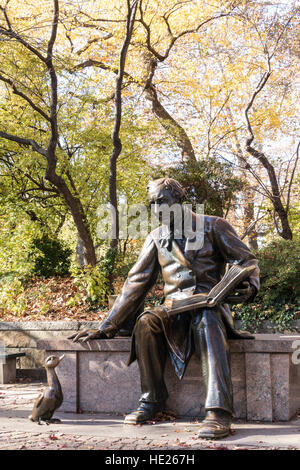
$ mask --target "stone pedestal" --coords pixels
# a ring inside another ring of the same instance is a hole
[[[16,359],[14,358],[10,358],[12,359],[7,359],[5,363],[1,364],[0,365],[0,384],[6,384],[11,382],[15,382],[16,378]]]
[[[140,386],[138,366],[136,362],[127,367],[130,344],[129,338],[116,338],[111,340],[91,341],[87,344],[76,343],[64,340],[38,341],[38,348],[44,350],[46,355],[65,353],[65,358],[56,369],[63,389],[64,399],[61,410],[72,412],[88,411],[106,413],[127,413],[136,408],[140,394]],[[300,364],[296,364],[295,357],[296,348],[300,349],[300,336],[256,335],[256,340],[231,340],[230,344],[235,413],[236,417],[249,420],[270,421],[288,421],[300,408]],[[204,416],[205,390],[198,358],[193,356],[181,381],[177,378],[169,360],[166,369],[166,382],[169,393],[168,407],[182,416]]]
[[[0,384],[5,384],[16,381],[16,358],[26,355],[23,353],[17,353],[15,354],[11,354],[0,356]]]

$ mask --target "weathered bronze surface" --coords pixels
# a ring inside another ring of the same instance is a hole
[[[167,226],[163,225],[149,234],[136,263],[131,270],[121,292],[110,313],[97,332],[87,330],[72,337],[74,341],[107,338],[112,338],[129,318],[134,317],[137,306],[142,303],[147,293],[155,282],[160,270],[164,281],[164,295],[166,299],[171,298],[180,292],[207,293],[219,282],[225,271],[226,265],[238,264],[242,266],[255,266],[254,270],[246,282],[227,298],[227,302],[236,303],[249,302],[254,298],[259,288],[259,271],[256,258],[238,236],[230,224],[224,219],[213,216],[199,215],[192,213],[193,229],[197,226],[197,218],[203,217],[204,237],[203,246],[197,250],[188,249],[192,240],[188,238],[175,239],[172,222]],[[215,410],[218,417],[218,410],[223,410],[231,416],[233,412],[232,397],[232,389],[227,338],[252,338],[248,333],[235,330],[229,305],[225,303],[215,308],[205,308],[169,317],[162,307],[153,308],[138,316],[132,336],[132,346],[129,364],[137,358],[140,370],[142,393],[139,404],[148,404],[145,414],[149,420],[149,406],[153,408],[153,413],[164,407],[168,394],[164,381],[164,369],[167,356],[169,354],[178,377],[182,378],[191,355],[195,352],[201,358],[202,372],[206,382],[207,392],[205,410]],[[158,205],[166,204],[183,203],[184,191],[176,180],[160,179],[150,183],[148,190],[150,203]],[[139,422],[143,422],[143,409],[138,412]],[[134,416],[128,420],[134,421]]]
[[[60,383],[56,374],[55,369],[62,359],[63,359],[64,355],[58,358],[58,357],[53,355],[48,357],[45,362],[45,366],[47,374],[48,387],[43,390],[37,398],[34,404],[33,408],[32,413],[29,417],[30,421],[38,422],[39,425],[44,420],[47,424],[52,423],[56,423],[60,421],[59,419],[53,419],[52,417],[54,413],[61,405],[63,401],[63,395]]]

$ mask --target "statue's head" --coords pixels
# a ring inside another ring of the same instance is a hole
[[[57,367],[57,366],[61,361],[64,357],[64,353],[62,356],[58,357],[54,355],[48,356],[45,361],[45,367],[48,368],[53,368]]]
[[[170,206],[177,203],[182,204],[186,196],[185,192],[183,188],[179,182],[174,179],[170,178],[161,178],[149,182],[147,186],[148,195],[150,204],[156,204],[160,205],[162,204],[166,204]]]
[[[185,191],[177,180],[170,178],[161,178],[149,182],[147,188],[150,205],[152,206],[153,212],[162,224],[171,225],[174,229],[175,220],[179,220],[181,221],[182,205],[183,201],[185,198]],[[176,214],[181,216],[177,219],[176,218]]]

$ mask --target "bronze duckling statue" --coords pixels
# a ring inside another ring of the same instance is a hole
[[[32,413],[29,417],[30,421],[37,422],[42,425],[41,421],[45,421],[47,424],[54,423],[58,423],[61,421],[58,419],[51,419],[54,413],[61,405],[63,401],[63,395],[61,386],[59,380],[55,371],[55,369],[64,357],[63,354],[60,358],[54,355],[48,356],[45,361],[45,366],[47,374],[47,378],[48,386],[40,393],[35,402],[33,408]]]

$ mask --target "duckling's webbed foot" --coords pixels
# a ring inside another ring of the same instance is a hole
[[[52,418],[48,420],[46,420],[46,423],[47,425],[52,424],[57,424],[61,423],[61,420],[57,418]]]

